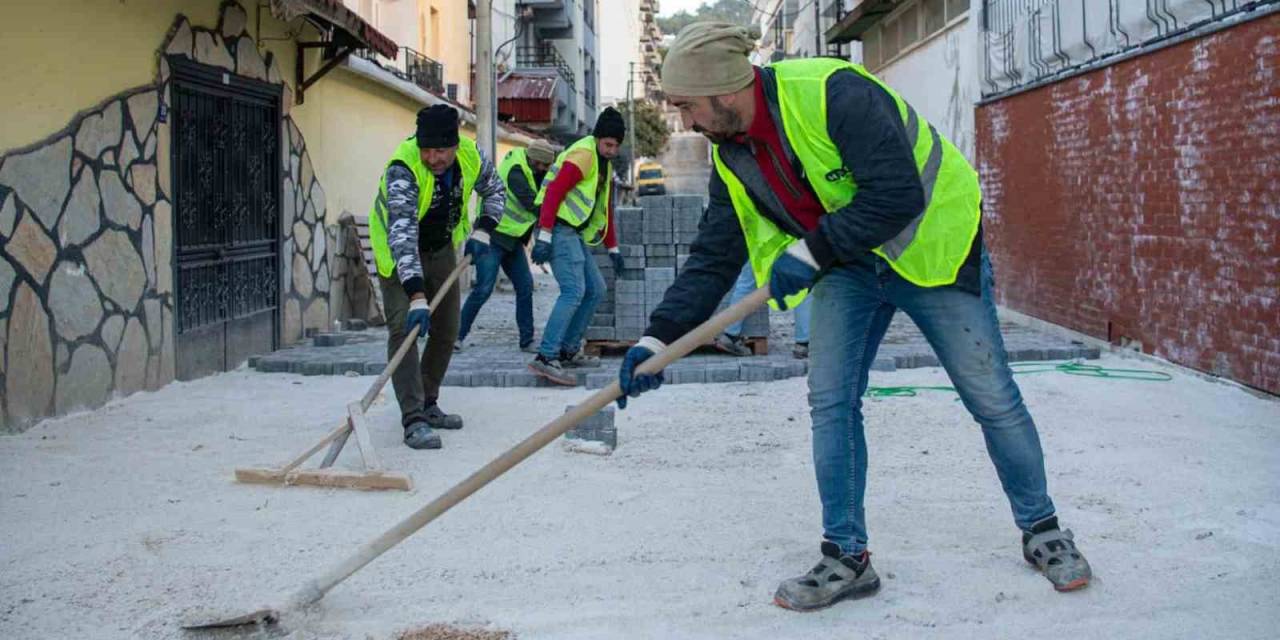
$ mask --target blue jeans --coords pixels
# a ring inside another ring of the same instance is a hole
[[[491,295],[497,279],[499,267],[503,270],[511,281],[516,295],[516,318],[519,340],[519,346],[523,347],[533,341],[533,313],[532,309],[533,281],[524,247],[517,243],[510,249],[506,249],[496,242],[491,242],[489,251],[476,264],[476,280],[462,308],[458,341],[465,340],[479,311]]]
[[[982,429],[987,449],[1010,503],[1016,525],[1025,532],[1037,521],[1054,514],[1054,506],[1047,493],[1043,455],[1035,425],[1012,378],[991,295],[992,279],[989,261],[983,255],[981,297],[952,287],[922,288],[905,281],[880,257],[859,265],[839,266],[824,275],[811,291],[814,306],[809,381],[814,464],[823,511],[824,538],[838,544],[845,553],[860,553],[868,543],[864,506],[868,457],[861,407],[871,363],[897,309],[905,310],[926,337],[971,415]]]
[[[558,358],[562,351],[573,353],[578,351],[586,329],[605,291],[605,281],[589,249],[578,232],[565,225],[557,224],[553,229],[551,267],[560,291],[543,333],[539,354],[548,359]]]
[[[802,303],[793,309],[795,318],[794,341],[798,343],[808,343],[810,336],[811,308],[810,298],[806,297]],[[730,304],[733,304],[744,298],[756,289],[754,276],[749,263],[743,269],[735,283],[731,293]],[[731,336],[739,336],[743,329],[743,321],[738,321],[727,327],[725,333]]]

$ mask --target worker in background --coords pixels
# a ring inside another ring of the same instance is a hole
[[[391,358],[414,326],[428,339],[420,361],[416,344],[412,345],[392,375],[392,384],[399,404],[405,444],[414,449],[440,449],[443,443],[434,429],[460,429],[464,424],[460,415],[445,413],[438,404],[440,387],[451,359],[458,330],[460,293],[456,285],[450,287],[436,308],[428,309],[428,299],[435,296],[457,264],[457,250],[465,245],[464,252],[476,261],[484,261],[490,249],[489,238],[503,214],[505,189],[492,163],[484,157],[473,140],[458,135],[458,112],[448,105],[434,105],[418,112],[416,133],[399,144],[385,168],[369,219],[370,239],[378,272],[388,330],[387,358]],[[481,209],[471,233],[470,202],[474,193],[481,197]]]
[[[537,201],[540,207],[539,225],[532,257],[535,264],[550,263],[560,291],[543,333],[539,351],[529,366],[531,371],[557,384],[574,386],[577,378],[570,369],[598,365],[600,360],[581,353],[582,340],[586,329],[605,291],[605,281],[591,254],[590,247],[603,242],[618,274],[626,266],[617,245],[612,202],[612,160],[617,154],[626,132],[623,116],[615,109],[607,106],[598,117],[591,135],[581,138],[559,154],[544,180]]]
[[[476,279],[462,308],[461,321],[455,351],[460,351],[480,310],[491,295],[501,268],[510,280],[516,294],[516,320],[518,331],[518,346],[521,351],[535,353],[532,300],[533,296],[533,281],[525,248],[537,219],[536,199],[543,179],[555,157],[555,150],[544,140],[535,140],[528,148],[518,147],[508,152],[498,167],[498,173],[505,185],[505,204],[501,221],[490,234],[490,250],[481,258],[476,260]]]

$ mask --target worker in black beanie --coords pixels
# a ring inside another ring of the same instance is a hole
[[[626,266],[618,247],[613,217],[611,161],[617,154],[626,134],[624,119],[616,109],[607,106],[599,115],[591,135],[577,140],[560,154],[544,179],[536,201],[539,208],[537,240],[531,255],[535,264],[550,263],[561,292],[544,329],[537,356],[529,365],[531,371],[555,383],[570,386],[576,385],[576,375],[568,369],[599,365],[599,359],[581,353],[582,340],[589,322],[605,292],[605,282],[588,246],[604,243],[617,274]]]
[[[446,414],[438,405],[440,387],[450,362],[458,332],[461,295],[456,287],[450,288],[436,308],[428,309],[427,298],[435,296],[457,264],[457,250],[465,245],[465,255],[481,256],[489,250],[489,234],[502,218],[505,201],[505,188],[494,166],[471,138],[459,137],[459,113],[451,106],[438,104],[421,110],[417,115],[416,132],[398,145],[386,166],[369,220],[370,239],[378,272],[388,326],[388,359],[396,352],[411,329],[418,328],[420,336],[427,335],[426,349],[420,360],[415,343],[392,374],[392,381],[401,412],[405,444],[416,449],[437,449],[443,444],[435,428],[460,429],[463,422],[460,415]],[[469,202],[473,193],[478,194],[482,202],[473,233]]]

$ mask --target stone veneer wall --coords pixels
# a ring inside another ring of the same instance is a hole
[[[0,155],[0,382],[0,430],[22,430],[43,417],[101,405],[112,397],[160,387],[174,379],[173,207],[171,202],[169,127],[161,115],[168,112],[170,77],[165,55],[177,55],[271,83],[285,84],[273,55],[262,56],[246,31],[247,15],[239,3],[224,1],[217,29],[199,28],[180,14],[157,53],[157,83],[127,90],[79,114],[62,130],[37,143]],[[281,229],[282,343],[296,343],[308,328],[322,329],[330,323],[330,255],[335,229],[325,229],[325,192],[315,177],[302,133],[288,115],[293,92],[284,84],[281,127],[283,193]]]

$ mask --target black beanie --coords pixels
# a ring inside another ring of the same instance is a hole
[[[418,148],[447,148],[457,146],[459,142],[458,128],[459,124],[458,112],[453,107],[441,104],[437,104],[420,110],[417,115],[417,126],[416,135]]]
[[[599,115],[595,124],[592,134],[596,138],[606,137],[613,138],[619,141],[620,143],[624,141],[626,133],[626,126],[621,113],[612,107],[606,107]]]

